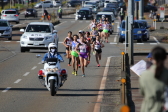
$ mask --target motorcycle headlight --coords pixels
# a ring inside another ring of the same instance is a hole
[[[123,34],[125,34],[125,31],[120,32]]]
[[[52,37],[53,36],[49,36],[45,37],[47,39],[45,40],[50,40]]]
[[[55,68],[47,68],[46,71],[49,72],[55,72],[59,69],[57,67]]]
[[[139,31],[138,30],[137,34],[141,34],[143,32]]]
[[[22,36],[22,38],[27,39],[27,36]]]

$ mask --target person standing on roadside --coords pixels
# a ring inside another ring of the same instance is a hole
[[[152,51],[152,55],[153,61],[152,59],[153,65],[151,67],[142,73],[140,79],[139,77],[140,88],[140,92],[144,97],[144,99],[141,108],[141,112],[163,112],[164,99],[164,95],[165,89],[168,84],[168,69],[164,66],[167,55],[166,57],[166,50],[164,48],[157,46]]]
[[[44,11],[44,19],[45,21],[47,17],[47,20],[49,20],[48,15],[49,17],[49,14],[47,10],[45,8]]]
[[[62,9],[60,5],[58,11],[59,18],[62,18]]]
[[[122,7],[119,13],[120,18],[121,22],[124,20],[125,14],[123,10],[123,9]]]

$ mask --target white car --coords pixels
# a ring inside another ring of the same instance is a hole
[[[49,8],[53,7],[53,2],[49,1],[45,1],[37,3],[34,7],[37,8],[42,8],[42,6],[45,8]]]
[[[53,42],[56,43],[58,49],[58,43],[59,39],[57,35],[57,31],[53,29],[55,28],[54,27],[52,23],[46,22],[32,22],[28,24],[25,30],[24,29],[20,29],[20,32],[24,32],[20,38],[20,50],[21,52],[30,51],[30,49],[47,49],[50,42],[51,43]]]
[[[53,1],[53,6],[56,7],[62,6],[61,2],[59,1]]]

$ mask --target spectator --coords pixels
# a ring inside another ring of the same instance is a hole
[[[144,98],[141,108],[141,112],[163,112],[164,96],[165,87],[168,85],[168,70],[164,65],[166,58],[166,50],[164,48],[157,46],[159,47],[155,47],[152,51],[152,53],[153,61],[152,59],[153,65],[151,67],[142,73],[140,79],[139,78],[140,87],[140,91]]]

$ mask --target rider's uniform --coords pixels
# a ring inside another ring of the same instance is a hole
[[[47,52],[49,53],[45,53],[44,58],[43,56],[42,62],[46,61],[46,59],[51,58],[56,58],[60,60],[63,60],[62,56],[58,53],[57,53]]]

